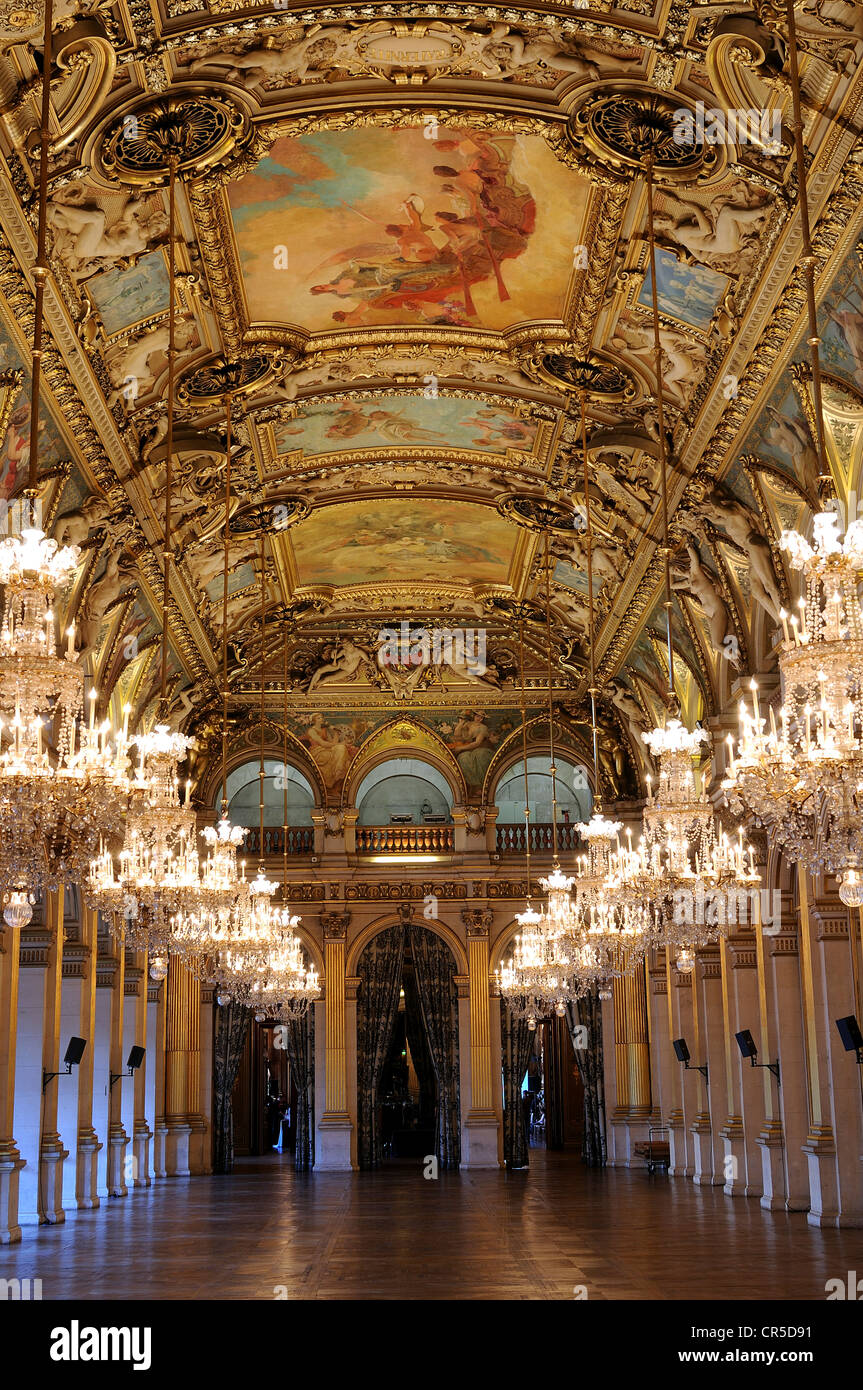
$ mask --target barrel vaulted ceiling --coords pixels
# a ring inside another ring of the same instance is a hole
[[[81,565],[63,612],[105,701],[129,701],[145,724],[156,714],[164,514],[169,195],[135,133],[169,105],[193,131],[194,154],[181,169],[177,192],[178,341],[173,516],[176,563],[170,602],[172,720],[207,744],[216,722],[221,632],[225,440],[224,361],[234,363],[229,649],[233,718],[250,722],[263,668],[276,710],[286,661],[292,710],[362,710],[365,730],[392,713],[464,704],[518,708],[518,622],[523,622],[531,703],[545,680],[544,550],[550,517],[553,676],[576,743],[585,733],[587,586],[584,533],[570,523],[584,502],[580,397],[570,381],[573,358],[593,362],[599,387],[586,402],[602,736],[625,751],[615,790],[636,787],[647,766],[639,735],[663,710],[664,612],[645,177],[626,157],[639,119],[683,109],[781,108],[784,122],[778,155],[750,143],[709,145],[654,189],[671,504],[677,685],[690,719],[719,717],[740,675],[769,672],[775,613],[792,595],[777,536],[815,504],[798,207],[780,8],[652,2],[491,8],[464,4],[246,5],[227,0],[102,4],[63,0],[56,6],[51,177],[41,497],[54,534],[82,545]],[[863,277],[856,247],[863,234],[863,10],[842,0],[807,0],[798,7],[809,184],[833,465],[845,494],[858,487],[853,464],[863,423]],[[41,12],[26,0],[0,0],[0,404],[2,493],[14,500],[28,452],[26,412]],[[383,670],[373,659],[379,629],[402,622],[486,629],[490,672]],[[264,650],[260,614],[261,563],[267,588]]]

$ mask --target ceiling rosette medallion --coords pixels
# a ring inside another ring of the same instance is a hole
[[[584,526],[582,514],[570,505],[536,495],[511,493],[501,498],[497,504],[498,512],[516,523],[532,529],[556,535],[567,535],[583,531]]]
[[[230,530],[235,535],[244,535],[266,533],[280,533],[306,519],[312,510],[309,504],[304,498],[296,496],[282,496],[269,502],[258,501],[242,508],[231,517]]]
[[[195,178],[224,164],[247,142],[253,132],[249,112],[235,97],[214,91],[190,92],[185,88],[182,94],[139,100],[115,117],[97,138],[93,163],[108,180],[134,185],[151,187],[168,182],[171,154],[180,151],[177,172],[180,178]]]
[[[202,408],[220,403],[228,396],[235,398],[251,394],[270,384],[284,369],[284,359],[279,355],[259,353],[232,360],[219,357],[194,368],[178,384],[177,395],[180,402],[187,405]]]
[[[586,359],[561,351],[545,353],[538,364],[538,375],[545,381],[556,388],[581,393],[595,401],[600,401],[607,404],[615,404],[634,401],[638,393],[636,384],[631,375],[618,365],[592,356]]]
[[[648,87],[628,84],[609,84],[593,90],[570,118],[567,127],[568,140],[589,162],[622,177],[630,176],[644,167],[647,155],[652,152],[655,176],[667,180],[694,181],[700,178],[715,177],[724,169],[727,158],[725,146],[683,139],[681,135],[695,119],[696,107],[690,100],[677,93],[668,94]]]

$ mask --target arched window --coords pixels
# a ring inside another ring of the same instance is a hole
[[[288,822],[291,827],[312,825],[311,812],[315,801],[312,787],[304,775],[293,766],[274,759],[266,759],[264,766],[264,822],[266,826],[282,826],[284,822],[284,785],[287,780],[288,800]],[[233,824],[255,828],[259,823],[259,761],[251,761],[230,772],[227,779],[227,790],[229,805],[229,818]],[[221,807],[221,786],[215,800],[216,809]]]
[[[571,823],[587,821],[591,813],[593,798],[585,767],[556,756],[556,770],[558,821],[568,818]],[[552,784],[548,756],[539,755],[528,757],[528,791],[531,823],[535,825],[552,823]],[[523,824],[525,805],[524,780],[524,763],[517,763],[503,775],[497,785],[495,799],[498,810],[498,824]]]
[[[356,795],[359,825],[383,826],[395,823],[410,824],[451,823],[452,793],[445,777],[433,766],[417,758],[394,758],[380,764],[369,772],[359,785]]]

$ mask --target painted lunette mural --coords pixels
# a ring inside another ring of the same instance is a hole
[[[411,711],[410,718],[413,723],[428,729],[444,743],[459,764],[468,786],[475,790],[481,788],[487,770],[497,748],[520,725],[521,717],[518,710],[500,709],[482,710],[466,705],[446,711]],[[307,749],[320,772],[322,780],[328,791],[335,792],[341,788],[350,766],[369,737],[393,719],[390,711],[374,716],[347,710],[323,713],[318,711],[288,716],[288,728]],[[394,740],[393,753],[398,754],[399,746]]]
[[[506,582],[519,536],[518,527],[480,505],[443,499],[436,503],[433,523],[407,499],[385,499],[371,502],[341,503],[319,509],[289,533],[300,585],[344,585],[365,583],[427,580],[432,576],[448,582]]]
[[[279,139],[255,169],[228,187],[228,196],[250,320],[273,322],[274,306],[284,306],[283,317],[312,331],[384,324],[444,324],[504,329],[522,320],[561,318],[590,186],[557,160],[540,137],[482,131],[463,126],[359,128]],[[333,251],[332,213],[340,213],[343,242]]]
[[[280,456],[299,450],[305,455],[329,454],[342,449],[356,450],[414,445],[505,454],[508,449],[531,452],[536,444],[537,425],[524,421],[512,412],[472,401],[442,396],[404,396],[394,399],[359,401],[346,396],[320,404],[301,407],[293,419],[280,422],[274,428],[275,447]]]

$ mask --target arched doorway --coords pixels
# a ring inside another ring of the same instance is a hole
[[[374,1169],[391,1160],[414,1160],[434,1153],[440,1168],[458,1168],[460,1160],[460,1115],[458,1001],[454,977],[459,971],[454,955],[442,937],[403,913],[400,922],[374,935],[360,954],[356,968],[360,983],[357,1000],[358,1167]]]
[[[587,1166],[604,1166],[607,1153],[602,1024],[602,1009],[597,990],[569,1002],[563,1017],[552,1014],[539,1020],[535,1030],[509,1009],[504,999],[500,999],[501,1051],[501,1079],[503,1110],[503,1155],[506,1168],[528,1168],[531,1147],[577,1151]],[[513,955],[515,929],[509,928],[493,952],[492,967]]]

